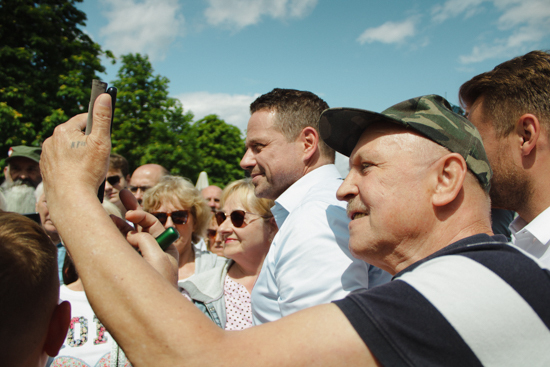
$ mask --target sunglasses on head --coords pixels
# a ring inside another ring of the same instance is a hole
[[[120,182],[121,178],[120,176],[116,175],[114,176],[108,176],[106,179],[112,187],[116,185]]]
[[[186,224],[188,220],[189,215],[189,211],[187,210],[177,210],[179,211],[167,212],[160,212],[150,213],[152,214],[159,220],[161,224],[165,225],[169,216],[171,218],[174,224]]]
[[[253,213],[246,212],[243,210],[234,210],[229,216],[234,227],[238,228],[243,227],[245,223],[244,224],[245,215],[248,214],[256,215],[262,217],[261,215]],[[215,217],[218,224],[219,225],[221,225],[227,218],[226,214],[222,211],[219,211],[215,213]]]

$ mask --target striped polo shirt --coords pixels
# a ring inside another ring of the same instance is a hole
[[[505,242],[504,236],[491,236],[480,234],[459,241],[414,264],[396,275],[391,282],[371,289],[352,294],[336,303],[344,313],[376,358],[385,366],[550,366],[550,272],[534,258]]]

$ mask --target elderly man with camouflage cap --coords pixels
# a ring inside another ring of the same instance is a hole
[[[492,236],[489,216],[490,202],[488,195],[491,172],[479,134],[470,122],[451,111],[448,103],[442,97],[431,95],[402,102],[381,113],[352,109],[328,109],[320,117],[321,134],[329,146],[350,157],[350,172],[338,191],[338,197],[348,202],[350,248],[354,255],[395,275],[393,281],[364,291],[352,293],[342,300],[306,309],[272,322],[242,331],[227,332],[218,328],[155,271],[147,266],[109,222],[94,194],[104,173],[97,168],[95,186],[82,178],[75,190],[80,194],[65,193],[62,186],[66,179],[54,173],[70,170],[73,178],[87,167],[104,167],[108,150],[87,148],[90,144],[81,144],[82,149],[70,155],[65,154],[72,141],[90,139],[102,146],[109,146],[110,99],[106,97],[94,107],[94,126],[102,127],[86,137],[80,131],[86,120],[71,120],[44,144],[43,173],[53,204],[51,212],[74,259],[98,318],[114,333],[129,359],[143,365],[328,366],[372,366],[376,365],[411,366],[550,366],[550,310],[550,274],[534,259],[506,243],[503,236]],[[142,247],[149,255],[160,250],[153,237],[143,232],[127,237],[129,241]],[[152,310],[156,312],[127,313],[128,309]],[[153,219],[142,212],[141,224]],[[76,211],[69,214],[62,209],[68,204]]]
[[[7,162],[7,169],[4,173],[9,173],[9,177],[6,177],[6,181],[3,185],[4,195],[7,203],[6,210],[24,214],[25,213],[33,213],[36,200],[34,194],[36,188],[42,179],[39,166],[41,151],[41,147],[33,147],[20,145],[9,148]]]

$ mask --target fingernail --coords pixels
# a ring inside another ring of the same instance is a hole
[[[99,98],[99,103],[101,106],[110,107],[111,107],[111,96],[107,94],[102,94]]]

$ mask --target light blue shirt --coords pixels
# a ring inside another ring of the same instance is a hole
[[[352,291],[384,283],[391,279],[391,275],[352,256],[348,248],[349,232],[348,228],[349,220],[346,214],[346,203],[336,199],[336,192],[343,181],[336,167],[332,164],[320,167],[304,176],[285,191],[276,201],[272,211],[279,228],[264,262],[259,276],[253,289],[251,297],[253,320],[256,325],[275,320],[305,308],[343,298]]]
[[[548,251],[550,244],[550,208],[547,208],[529,223],[519,216],[513,220],[509,227],[512,234],[512,241],[514,245],[524,250],[538,259],[545,267],[550,269],[550,251]]]
[[[66,249],[62,243],[61,242],[56,245],[57,249],[58,270],[59,276],[60,285],[64,285],[63,278],[63,267],[64,261],[66,254]]]

